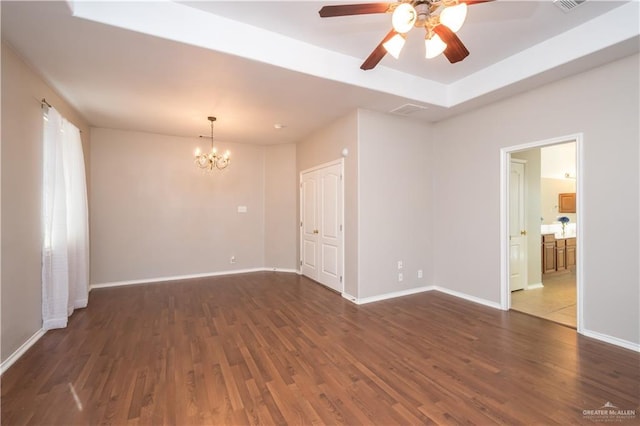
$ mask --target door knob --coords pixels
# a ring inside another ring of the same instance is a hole
[[[526,236],[527,235],[527,231],[526,230],[522,230],[521,232],[520,230],[520,235]]]
[[[313,232],[314,234],[318,234],[320,232],[318,230],[314,230]]]

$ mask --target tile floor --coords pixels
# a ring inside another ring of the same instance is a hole
[[[574,271],[568,273],[554,275],[543,279],[543,283],[544,287],[538,289],[514,291],[511,295],[511,309],[540,317],[565,325],[576,328],[576,276]]]

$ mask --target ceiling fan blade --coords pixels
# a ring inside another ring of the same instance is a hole
[[[439,35],[442,41],[447,44],[447,46],[443,53],[452,64],[463,60],[469,55],[469,52],[457,35],[446,26],[444,25],[438,25],[434,28],[434,32]]]
[[[482,3],[491,2],[495,0],[460,0],[460,2],[465,3],[470,6],[471,5]]]
[[[390,3],[365,3],[361,4],[353,4],[343,5],[325,6],[320,9],[319,13],[320,17],[330,17],[354,15],[367,14],[384,13],[390,11],[391,7]]]
[[[385,43],[394,36],[397,32],[392,29],[383,39],[363,63],[360,68],[363,70],[368,70],[372,69],[380,62],[387,52],[383,45]]]

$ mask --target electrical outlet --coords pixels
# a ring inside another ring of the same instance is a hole
[[[402,282],[403,280],[403,275],[404,274],[400,273],[398,275],[398,282]]]
[[[403,261],[401,260],[397,262],[397,268],[400,269],[398,270],[403,269]]]
[[[236,259],[235,256],[231,256],[230,259],[230,264],[234,264],[236,263]]]
[[[423,278],[423,270],[418,270],[417,273],[417,278]]]

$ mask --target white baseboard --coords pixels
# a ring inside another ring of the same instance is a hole
[[[494,309],[503,310],[499,303],[480,298],[439,286],[427,286],[423,287],[396,292],[360,299],[345,293],[341,295],[348,300],[359,305],[408,295],[428,291],[438,291],[469,301],[487,306]],[[640,352],[640,344],[589,330],[582,330],[581,334],[587,337],[602,341],[606,343],[625,348],[636,352]]]
[[[270,267],[262,269],[265,271],[281,272],[288,273],[292,273],[301,274],[299,273],[301,272],[296,269],[283,268],[271,267]]]
[[[502,310],[500,303],[495,302],[473,296],[443,287],[439,286],[434,286],[434,290],[442,292],[447,294],[453,296],[469,301],[487,306],[496,309]]]
[[[342,295],[342,297],[348,300],[353,303],[357,304],[357,299],[356,297],[344,292],[340,295]]]
[[[294,269],[289,269],[273,267],[264,267],[260,268],[255,268],[235,270],[183,275],[179,276],[159,277],[143,279],[112,282],[93,284],[90,285],[90,290],[94,289],[144,284],[183,280],[199,278],[203,278],[227,275],[241,274],[245,273],[271,271],[276,272],[295,273],[299,272]]]
[[[343,298],[344,297],[354,303],[360,305],[380,301],[424,292],[434,290],[434,286],[423,286],[425,287],[420,287],[383,294],[359,299],[347,294],[343,294]]]
[[[542,282],[538,283],[528,285],[526,289],[524,290],[530,290],[537,289],[545,287],[544,286]]]
[[[45,330],[41,328],[40,330],[39,330],[26,341],[14,352],[6,359],[0,365],[0,375],[4,374],[5,371],[12,365],[32,346],[45,334]]]
[[[592,331],[583,329],[581,332],[582,335],[610,344],[622,347],[636,352],[640,352],[640,344],[621,339],[615,337]]]
[[[501,306],[499,303],[480,298],[439,286],[426,286],[417,288],[375,296],[359,299],[347,293],[342,293],[342,297],[358,305],[375,302],[428,291],[439,291],[449,295],[492,308],[502,310]],[[636,352],[640,352],[640,344],[589,330],[582,330],[579,334],[610,344],[628,349]]]
[[[363,298],[356,298],[356,297],[346,293],[342,293],[342,297],[356,304],[360,305],[409,295],[430,291],[438,291],[469,301],[487,306],[496,309],[501,309],[500,304],[495,302],[490,301],[472,296],[443,287],[437,286],[424,286],[415,288],[394,292]]]

